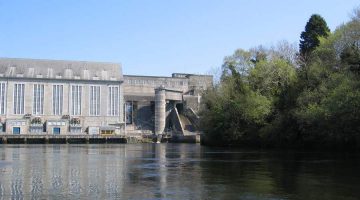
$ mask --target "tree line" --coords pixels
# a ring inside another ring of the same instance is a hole
[[[351,148],[360,149],[360,9],[355,9],[351,19],[331,32],[328,27],[325,20],[319,15],[315,14],[311,16],[300,36],[300,42],[299,49],[294,45],[284,40],[274,47],[265,47],[261,46],[247,50],[241,49],[236,50],[233,55],[228,56],[224,59],[220,81],[204,93],[201,112],[201,126],[204,133],[203,144],[212,145],[262,147],[309,148],[329,148],[334,149]]]

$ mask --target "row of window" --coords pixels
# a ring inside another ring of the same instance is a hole
[[[174,86],[186,86],[188,82],[180,80],[182,81],[180,81],[160,80],[152,80],[132,79],[129,79],[125,80],[125,82],[130,85],[145,85],[160,86],[160,85],[176,87]]]
[[[108,116],[119,116],[120,110],[120,95],[119,86],[108,86]],[[44,84],[34,84],[32,96],[33,100],[32,109],[32,114],[36,115],[40,115],[44,114]],[[79,85],[71,85],[71,98],[70,96],[71,106],[70,111],[71,115],[82,115],[82,110],[83,86]],[[63,98],[64,90],[63,85],[53,85],[52,90],[52,115],[63,115],[64,96]],[[25,84],[14,84],[13,99],[13,114],[25,114],[24,107]],[[100,100],[101,94],[100,86],[89,86],[89,115],[94,116],[99,116],[101,104]],[[0,114],[5,114],[6,102],[6,83],[0,83]]]

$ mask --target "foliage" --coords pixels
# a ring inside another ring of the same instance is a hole
[[[249,81],[249,85],[256,91],[258,91],[262,94],[268,97],[273,97],[277,96],[287,88],[291,83],[295,81],[296,75],[295,68],[289,64],[286,60],[282,59],[276,59],[269,61],[262,61],[258,62],[256,66],[251,70],[248,77]]]
[[[340,56],[341,60],[341,63],[348,67],[350,71],[351,71],[357,74],[360,74],[360,51],[358,47],[354,44],[353,45],[345,47]]]
[[[202,116],[202,123],[204,131],[210,136],[211,140],[209,142],[214,143],[231,144],[237,141],[244,136],[249,136],[252,132],[253,127],[261,126],[264,123],[265,119],[270,112],[270,102],[268,99],[257,92],[251,90],[240,75],[240,73],[236,71],[234,66],[230,65],[229,67],[232,72],[223,80],[221,85],[212,90],[208,90],[204,96],[203,103],[204,108],[201,114]],[[213,126],[207,126],[211,124]]]
[[[249,69],[251,69],[254,65],[252,61],[252,56],[251,52],[243,50],[244,49],[239,49],[235,51],[233,55],[226,57],[225,57],[223,66],[222,67],[222,79],[226,78],[227,75],[228,77],[231,73],[230,67],[234,67],[238,73],[243,74],[241,75],[246,75]]]
[[[319,37],[326,37],[330,31],[328,27],[326,21],[319,15],[315,14],[310,17],[310,18],[305,27],[305,31],[302,32],[300,38],[301,38],[300,43],[300,53],[302,56],[306,56],[314,50],[320,44]]]
[[[353,148],[360,149],[360,27],[360,19],[358,15],[360,11],[356,11],[351,21],[338,27],[334,32],[330,33],[324,20],[319,15],[312,15],[301,37],[300,54],[307,54],[306,63],[302,63],[302,57],[285,42],[278,46],[267,49],[261,46],[248,51],[240,49],[231,56],[225,58],[222,68],[223,73],[220,82],[212,89],[206,92],[201,113],[202,125],[205,136],[205,143],[215,145],[238,145],[278,147],[325,148]]]

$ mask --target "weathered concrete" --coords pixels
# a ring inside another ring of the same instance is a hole
[[[161,88],[160,88],[155,91],[155,134],[158,135],[163,133],[165,128],[166,118],[166,97],[166,93],[165,89]]]
[[[172,136],[169,140],[169,142],[176,143],[200,143],[200,135],[198,134],[194,134],[196,135],[176,135]]]
[[[124,100],[134,106],[132,115],[133,121],[126,126],[129,133],[134,133],[138,131],[143,132],[145,126],[147,132],[151,126],[147,125],[153,123],[154,127],[152,131],[156,134],[160,134],[165,131],[170,131],[175,128],[180,127],[178,121],[170,114],[175,106],[168,105],[182,104],[184,108],[183,110],[190,108],[196,112],[200,109],[200,104],[202,91],[212,86],[212,76],[175,73],[171,77],[149,76],[144,76],[124,75]],[[159,101],[156,96],[160,94],[159,90],[165,90],[165,99],[166,105],[160,104]],[[160,106],[166,109],[164,117],[163,115],[163,111],[159,112]],[[146,120],[140,116],[147,116]],[[159,121],[165,121],[165,127],[163,127],[163,122]],[[154,119],[150,116],[155,116],[155,121]],[[153,103],[156,105],[152,108]]]

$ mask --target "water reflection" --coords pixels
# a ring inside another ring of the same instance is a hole
[[[358,171],[360,164],[360,157],[355,154],[344,154],[301,152],[270,152],[235,150],[210,148],[189,144],[115,144],[109,145],[98,144],[94,145],[4,145],[0,147],[0,199],[169,199],[357,199],[360,195],[360,175]]]

